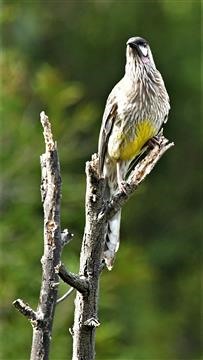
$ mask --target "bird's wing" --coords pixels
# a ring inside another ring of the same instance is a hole
[[[115,96],[111,93],[108,98],[107,101],[102,121],[99,138],[98,147],[99,167],[99,172],[100,176],[102,174],[104,162],[108,144],[108,140],[112,131],[113,125],[116,118],[118,105],[117,106],[116,96]]]

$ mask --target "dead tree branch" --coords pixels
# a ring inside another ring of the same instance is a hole
[[[69,289],[64,295],[59,298],[58,298],[56,303],[58,304],[62,302],[71,295],[71,293],[76,289],[72,287],[70,288]]]
[[[20,313],[21,313],[31,321],[31,323],[35,323],[36,322],[38,318],[36,312],[26,303],[24,303],[24,301],[20,299],[16,299],[13,303],[13,304]]]
[[[77,290],[82,293],[86,293],[89,289],[89,285],[88,281],[84,278],[84,279],[78,275],[76,274],[74,274],[68,271],[63,264],[59,267],[59,275],[63,281]]]
[[[13,303],[18,310],[30,319],[33,327],[33,336],[31,354],[31,360],[47,360],[49,355],[49,351],[52,329],[52,325],[57,297],[57,293],[59,282],[59,278],[57,270],[60,264],[61,250],[62,245],[61,240],[60,213],[61,183],[60,169],[56,144],[53,140],[50,123],[47,117],[43,111],[40,115],[44,132],[45,145],[46,149],[45,153],[41,155],[41,170],[42,174],[41,191],[44,213],[44,253],[41,260],[42,266],[42,279],[39,302],[36,313],[29,306],[19,299]]]
[[[53,140],[50,123],[47,116],[42,111],[41,122],[43,127],[46,150],[40,159],[42,176],[41,194],[44,212],[44,253],[42,257],[42,279],[39,302],[36,312],[19,298],[12,303],[22,314],[28,318],[33,327],[33,337],[31,353],[31,360],[48,360],[51,335],[59,282],[59,277],[72,287],[58,302],[62,301],[74,287],[77,291],[75,305],[74,324],[71,332],[73,337],[73,360],[93,360],[95,356],[95,335],[96,329],[100,324],[98,316],[99,278],[104,267],[103,254],[107,221],[124,205],[154,167],[164,153],[173,145],[161,133],[158,137],[157,143],[137,165],[128,178],[125,187],[126,191],[117,193],[109,203],[104,202],[105,179],[98,177],[98,159],[96,154],[92,156],[92,160],[86,163],[87,186],[86,191],[86,221],[80,256],[80,269],[79,274],[73,274],[67,270],[60,260],[62,248],[70,241],[73,235],[66,228],[61,234],[60,219],[61,181],[59,161],[56,144]]]
[[[73,338],[73,360],[93,360],[95,357],[95,333],[96,329],[100,324],[98,320],[99,277],[102,269],[102,258],[105,238],[105,234],[107,219],[113,216],[127,201],[146,177],[153,169],[156,164],[161,157],[173,144],[169,142],[162,134],[158,138],[158,144],[151,150],[148,153],[143,160],[139,162],[129,177],[126,184],[126,193],[122,192],[117,193],[108,205],[104,203],[103,196],[105,186],[104,179],[100,179],[98,175],[98,160],[96,155],[93,155],[92,161],[86,163],[86,169],[87,182],[86,197],[86,222],[81,251],[80,260],[80,276],[86,279],[89,285],[89,292],[85,294],[77,291],[75,303],[75,308],[74,323],[72,332]]]
[[[104,218],[98,221],[98,215],[103,207],[104,179],[99,179],[98,177],[96,164],[98,160],[93,160],[86,164],[87,185],[86,198],[86,222],[80,258],[80,275],[87,279],[89,286],[89,292],[85,295],[77,292],[75,303],[75,311],[73,331],[73,359],[77,360],[81,359],[85,360],[94,359],[95,353],[95,329],[99,326],[98,313],[98,303],[99,279],[104,242],[105,226],[105,220]]]

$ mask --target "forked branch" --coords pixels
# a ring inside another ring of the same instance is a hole
[[[156,164],[161,157],[173,144],[169,142],[162,134],[157,138],[157,144],[148,153],[143,160],[140,161],[130,175],[126,184],[126,192],[118,192],[108,205],[104,201],[105,180],[98,177],[98,161],[97,154],[93,155],[92,160],[86,164],[87,189],[86,190],[86,221],[80,257],[80,274],[89,282],[89,291],[85,296],[78,291],[75,303],[75,311],[74,324],[72,333],[73,337],[73,355],[72,360],[93,360],[95,357],[95,335],[96,329],[100,324],[98,316],[99,280],[102,268],[104,268],[102,260],[105,238],[105,234],[107,223],[107,219],[111,218],[126,202],[153,169]]]
[[[59,276],[68,284],[77,290],[75,305],[74,325],[71,332],[73,336],[73,360],[93,360],[95,356],[95,335],[96,329],[100,324],[98,316],[99,278],[104,267],[103,254],[107,221],[124,205],[154,167],[164,153],[173,145],[162,134],[158,136],[157,143],[137,165],[128,178],[126,183],[125,192],[118,192],[108,204],[104,200],[105,180],[98,175],[98,159],[96,154],[92,155],[92,160],[86,163],[87,188],[86,193],[86,221],[80,256],[80,267],[79,274],[70,273],[60,261],[62,247],[69,242],[73,236],[66,228],[61,234],[60,218],[61,180],[59,162],[56,143],[54,142],[48,117],[42,111],[41,122],[43,127],[46,151],[41,157],[41,168],[42,174],[41,193],[44,212],[44,253],[41,261],[42,265],[42,279],[39,303],[36,312],[21,299],[14,300],[13,304],[21,313],[29,319],[33,327],[33,338],[31,354],[31,360],[48,360],[51,335],[59,282]],[[58,303],[62,300],[67,294],[58,300]]]

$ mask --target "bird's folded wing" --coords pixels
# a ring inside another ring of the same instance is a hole
[[[111,133],[117,113],[117,108],[118,106],[115,97],[109,97],[107,101],[106,107],[104,113],[100,132],[99,137],[98,149],[99,165],[99,172],[100,176],[102,175],[104,162],[108,144],[108,140]]]

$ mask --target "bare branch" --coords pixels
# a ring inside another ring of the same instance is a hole
[[[31,321],[33,328],[33,336],[31,354],[31,360],[47,360],[49,356],[49,350],[52,331],[52,325],[57,298],[57,294],[59,282],[59,277],[56,269],[60,262],[62,244],[61,239],[60,214],[61,184],[60,168],[56,144],[53,139],[50,122],[44,112],[41,112],[40,117],[43,128],[46,152],[40,156],[42,177],[41,186],[41,194],[44,212],[44,253],[41,260],[42,266],[42,279],[39,302],[36,313],[26,304],[21,300],[17,300],[13,303],[16,308]]]
[[[32,322],[36,322],[38,320],[36,312],[26,303],[21,299],[15,299],[17,300],[13,301],[13,304],[17,310],[30,320]]]
[[[43,110],[40,114],[40,120],[44,130],[43,132],[46,148],[46,153],[48,153],[50,151],[54,151],[56,148],[56,143],[54,143],[53,137],[51,129],[51,125],[49,121],[48,116],[47,117],[45,113]]]
[[[89,285],[88,281],[84,278],[82,278],[78,275],[72,273],[67,270],[63,264],[61,264],[61,265],[59,268],[59,275],[63,281],[77,290],[82,293],[87,293],[87,292],[89,289]]]
[[[57,303],[58,304],[62,302],[71,295],[71,293],[76,289],[72,287],[65,293],[65,294],[58,299],[57,300],[56,304]]]
[[[144,159],[139,162],[129,177],[126,184],[126,192],[119,193],[115,195],[110,204],[106,205],[104,199],[105,180],[100,178],[98,172],[98,159],[96,154],[93,155],[92,160],[86,164],[87,187],[86,192],[86,220],[85,229],[81,251],[80,260],[80,272],[88,280],[90,288],[89,295],[85,297],[78,293],[75,301],[75,309],[74,324],[72,333],[73,337],[73,360],[82,359],[93,360],[95,357],[95,334],[96,328],[100,325],[97,312],[99,291],[99,277],[104,266],[102,260],[107,222],[108,218],[112,217],[124,204],[151,171],[161,157],[173,144],[168,142],[161,134],[158,138],[158,144],[146,155]]]
[[[99,179],[98,172],[98,163],[97,158],[94,154],[92,161],[86,163],[87,188],[86,191],[86,222],[80,258],[80,273],[89,281],[90,290],[87,296],[83,296],[81,293],[77,292],[75,303],[75,310],[73,332],[73,360],[80,359],[92,360],[95,356],[95,333],[96,329],[99,325],[98,314],[99,279],[101,272],[101,263],[103,251],[105,235],[105,220],[104,218],[98,221],[98,215],[103,207],[104,199],[105,182],[104,179]]]
[[[87,188],[86,193],[86,222],[81,251],[80,262],[80,275],[70,273],[60,261],[62,247],[70,241],[73,235],[66,229],[61,233],[60,219],[61,179],[59,162],[56,143],[54,142],[48,117],[42,111],[40,115],[42,124],[46,151],[41,156],[41,169],[42,175],[41,194],[44,212],[44,253],[42,257],[42,279],[39,302],[36,312],[19,298],[12,303],[21,313],[29,319],[33,327],[33,338],[31,354],[31,360],[48,360],[53,318],[55,310],[55,305],[65,299],[75,288],[77,292],[75,303],[74,323],[72,332],[73,338],[73,360],[80,359],[93,360],[95,356],[95,332],[100,323],[98,319],[99,278],[104,266],[102,260],[107,222],[127,201],[152,170],[163,154],[173,145],[161,133],[158,137],[158,142],[136,166],[128,178],[125,187],[126,191],[117,193],[107,206],[104,199],[105,179],[99,177],[98,170],[98,155],[93,155],[91,161],[86,163]],[[66,294],[57,300],[57,294],[59,282],[59,277],[72,287]]]

